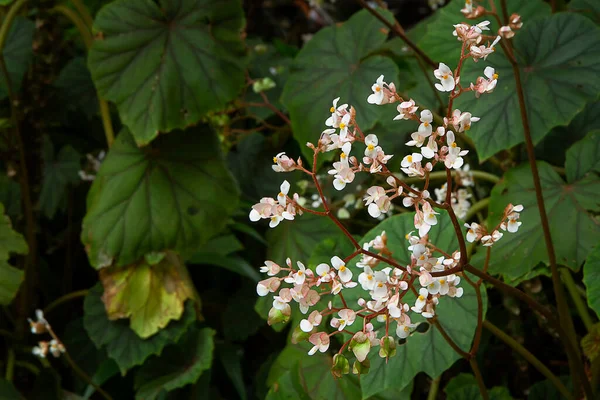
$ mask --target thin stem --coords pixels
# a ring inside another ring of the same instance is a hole
[[[87,295],[89,291],[86,289],[83,290],[75,291],[62,296],[54,301],[44,308],[44,313],[48,313],[58,306],[71,300],[86,296]]]
[[[473,175],[474,179],[475,178],[487,181],[496,184],[501,181],[499,177],[490,173],[483,171],[474,170],[469,172]],[[446,171],[438,171],[429,173],[429,180],[439,180],[446,179]],[[408,184],[417,183],[424,180],[422,178],[415,177],[407,178],[402,181]],[[456,171],[452,171],[452,176],[455,177],[459,173]]]
[[[488,207],[490,200],[489,196],[488,198],[483,199],[473,204],[469,209],[466,214],[464,220],[467,221],[470,219],[476,214]]]
[[[476,283],[471,280],[467,275],[468,274],[463,274],[463,278],[467,281],[468,284],[472,286],[475,290],[477,302],[477,323],[473,343],[469,352],[474,358],[479,348],[481,339],[482,332],[483,314],[483,305],[480,287],[481,280]]]
[[[79,375],[85,382],[94,387],[95,390],[103,397],[107,400],[113,400],[113,398],[96,383],[93,380],[90,376],[86,373],[76,364],[67,351],[65,351],[64,356],[67,362],[77,375]]]
[[[395,24],[390,23],[386,18],[371,7],[363,0],[357,0],[360,5],[379,20],[404,41],[406,45],[412,49],[422,60],[432,67],[437,68],[438,64],[430,58],[413,42],[408,38],[402,28]]]
[[[9,10],[0,28],[0,50],[3,49],[9,33],[12,23],[14,19],[17,15],[21,8],[28,0],[19,0],[13,4]]]
[[[432,380],[427,398],[427,400],[434,400],[436,399],[440,384],[441,379],[441,375]]]
[[[519,67],[510,41],[506,41],[501,45],[512,66],[522,123],[526,147],[534,184],[539,214],[544,235],[544,239],[548,256],[560,322],[567,334],[563,341],[571,341],[571,346],[565,346],[571,368],[573,372],[574,387],[578,388],[577,381],[583,386],[588,397],[592,395],[591,388],[585,374],[577,373],[575,365],[582,363],[572,319],[570,315],[563,286],[561,285],[554,246],[549,225],[535,154],[534,144],[532,139]],[[502,0],[503,14],[507,15],[506,1]]]
[[[92,45],[94,40],[90,30],[91,25],[87,25],[85,21],[75,12],[71,9],[63,5],[56,5],[53,10],[64,15],[66,17],[73,23],[78,30],[87,49],[89,49]],[[99,110],[102,121],[108,147],[110,148],[114,140],[114,132],[108,104],[106,100],[102,99],[97,92],[97,96],[99,105]]]
[[[7,364],[5,374],[5,379],[10,382],[13,380],[14,373],[15,359],[15,352],[13,348],[9,346],[8,350],[7,359]]]
[[[469,361],[471,367],[473,371],[475,378],[476,378],[481,395],[484,400],[489,400],[489,395],[486,388],[477,362],[475,358],[471,358]]]
[[[91,31],[93,24],[93,19],[87,8],[83,3],[81,0],[71,0],[74,6],[77,10],[90,31]]]
[[[570,271],[566,268],[562,268],[560,269],[562,280],[571,296],[579,315],[583,322],[588,332],[592,329],[594,323],[587,306],[580,295],[572,276]]]
[[[570,400],[575,400],[572,395],[564,385],[561,380],[556,377],[544,364],[523,346],[503,331],[487,320],[483,322],[483,327],[504,342],[526,360],[552,383],[561,394]]]

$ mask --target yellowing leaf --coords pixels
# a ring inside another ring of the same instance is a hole
[[[185,266],[175,253],[167,252],[163,258],[155,264],[151,264],[146,258],[136,263],[123,268],[113,267],[107,268],[100,271],[100,278],[105,289],[102,297],[109,319],[114,320],[124,318],[130,318],[130,327],[142,338],[148,338],[166,326],[170,320],[178,320],[183,313],[185,300],[194,297],[194,289]]]

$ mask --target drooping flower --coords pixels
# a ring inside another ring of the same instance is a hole
[[[314,345],[308,352],[309,355],[314,355],[317,351],[317,350],[323,353],[327,351],[329,347],[330,343],[330,338],[328,334],[324,332],[318,332],[311,335],[309,339],[309,342]]]
[[[344,262],[340,257],[336,256],[335,256],[331,258],[331,263],[334,268],[338,271],[338,275],[341,281],[345,283],[345,282],[349,282],[352,278],[353,275],[351,270],[346,266]]]
[[[411,119],[418,109],[413,99],[408,100],[410,101],[405,101],[401,103],[397,106],[397,110],[400,114],[395,117],[394,116],[394,120],[404,119],[406,120]]]
[[[372,85],[372,89],[373,93],[369,95],[367,100],[369,104],[373,104],[380,105],[388,102],[386,98],[384,91],[384,85],[387,85],[383,80],[385,75],[380,75],[377,80],[375,84]]]
[[[455,82],[452,71],[446,64],[440,63],[438,68],[434,72],[434,76],[439,79],[441,83],[436,83],[435,86],[439,91],[444,92],[450,92],[454,90],[455,86]]]

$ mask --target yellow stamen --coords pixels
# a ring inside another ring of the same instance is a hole
[[[408,162],[412,163],[413,161],[413,159],[411,155],[407,156],[407,158]]]
[[[376,88],[377,93],[378,92],[382,91],[381,90],[381,89],[378,85]]]
[[[280,197],[284,197],[285,196],[282,191],[281,193],[280,191],[279,195]]]
[[[428,122],[424,122],[423,124],[426,128],[427,126],[428,128],[429,124]]]
[[[409,330],[410,330],[408,326],[406,326],[403,328],[405,332],[409,332]]]
[[[494,75],[493,73],[493,79],[496,79],[497,80],[499,76],[496,72]]]
[[[424,301],[425,299],[423,296],[419,295],[418,300],[420,301]]]
[[[443,279],[439,281],[441,285],[445,284],[446,281]]]
[[[446,74],[442,76],[442,79],[446,80],[446,78],[447,80],[449,76],[450,75]]]
[[[340,155],[341,159],[345,159],[347,157],[346,153],[343,153]]]
[[[367,147],[369,151],[370,151],[374,150],[375,146],[373,144],[369,144]]]
[[[368,275],[367,278],[368,280],[372,280],[373,278],[373,276],[372,275]]]
[[[470,123],[469,125],[465,125],[464,130],[468,131],[468,129],[469,131],[471,127]]]
[[[343,129],[347,126],[346,125],[345,123],[340,123],[339,127],[341,128],[339,129]]]
[[[345,265],[341,265],[343,266],[340,266],[339,270],[341,271],[339,272],[344,272],[346,270],[346,266]]]
[[[300,276],[304,275],[303,274],[303,271],[298,271],[297,275],[298,274]]]
[[[273,162],[276,163],[277,163],[278,160],[277,157],[273,157]]]
[[[456,142],[453,142],[451,145],[451,147],[456,148],[457,146]]]
[[[335,108],[333,107],[331,107],[330,110],[331,113],[334,113],[335,112]]]

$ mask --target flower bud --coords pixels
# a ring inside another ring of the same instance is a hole
[[[310,337],[311,333],[312,332],[304,332],[298,325],[294,330],[291,337],[291,343],[296,344],[302,342],[306,340]]]
[[[367,357],[363,362],[359,362],[357,359],[353,364],[353,366],[352,370],[353,374],[360,374],[367,375],[370,369],[370,361]]]
[[[268,315],[268,325],[271,325],[282,322],[283,323],[287,323],[291,316],[291,307],[287,303],[285,307],[280,310],[275,308],[271,308]]]
[[[363,362],[366,359],[371,347],[370,341],[367,335],[363,332],[359,330],[353,337],[350,343],[349,348],[354,354],[359,362]]]
[[[333,358],[333,364],[331,370],[332,374],[336,377],[341,378],[344,374],[348,374],[350,369],[349,367],[349,363],[346,357],[341,354],[336,354]]]
[[[396,349],[397,345],[395,340],[392,336],[387,336],[380,339],[380,348],[379,353],[380,357],[384,358],[388,358],[392,357],[397,354],[396,353]]]

